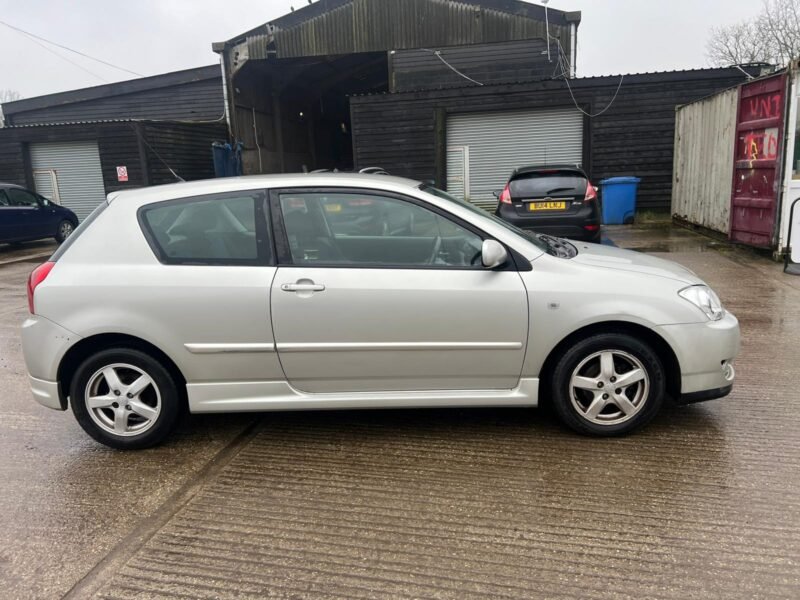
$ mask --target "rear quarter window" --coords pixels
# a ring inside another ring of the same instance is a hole
[[[269,264],[272,256],[264,209],[265,195],[264,191],[246,191],[168,201],[142,207],[139,211],[139,220],[149,244],[161,262],[168,264],[223,265],[246,265]]]

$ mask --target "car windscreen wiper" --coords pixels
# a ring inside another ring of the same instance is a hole
[[[547,191],[546,194],[549,195],[553,193],[559,192],[566,191],[574,190],[574,187],[570,186],[568,187],[558,187]]]

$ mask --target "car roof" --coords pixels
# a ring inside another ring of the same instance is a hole
[[[8,183],[4,182],[0,182],[0,189],[7,189],[12,188],[25,189],[24,187],[16,184]]]
[[[584,170],[577,164],[549,164],[547,165],[530,165],[516,168],[512,173],[512,177],[526,174],[535,173],[541,171],[560,171],[564,170],[577,172],[585,176],[586,174]]]
[[[395,176],[352,173],[295,173],[289,174],[255,175],[236,177],[219,178],[206,180],[168,184],[115,192],[108,195],[108,203],[120,200],[133,200],[145,203],[195,196],[267,188],[294,187],[374,187],[380,189],[394,189],[400,191],[419,187],[421,182]]]

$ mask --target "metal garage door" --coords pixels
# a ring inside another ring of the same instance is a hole
[[[104,201],[106,195],[103,181],[99,150],[96,142],[67,142],[63,143],[30,144],[30,157],[37,192],[73,210],[82,221],[94,208]]]
[[[493,211],[498,201],[491,192],[503,188],[513,168],[534,164],[581,164],[583,156],[583,116],[577,109],[567,109],[460,114],[449,116],[447,121],[448,171],[447,187],[450,193],[469,200],[479,206]]]

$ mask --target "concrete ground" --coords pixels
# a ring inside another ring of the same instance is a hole
[[[175,438],[160,448],[131,454],[108,450],[86,437],[70,416],[36,406],[28,391],[19,343],[19,325],[26,315],[24,281],[35,262],[7,263],[31,248],[0,253],[0,587],[2,598],[254,598],[258,597],[437,598],[796,598],[800,596],[800,403],[797,341],[800,337],[800,278],[783,275],[780,265],[678,228],[611,228],[609,237],[618,245],[661,255],[687,265],[708,281],[742,322],[743,346],[734,393],[726,399],[684,408],[669,407],[643,432],[623,439],[602,440],[580,437],[563,430],[545,410],[502,409],[293,413],[189,418]]]

